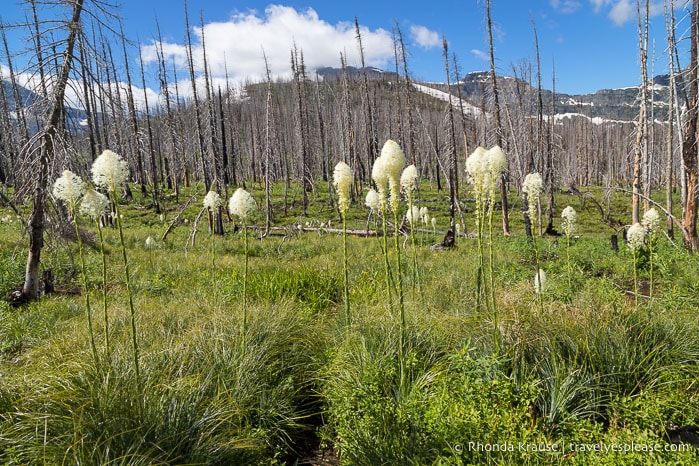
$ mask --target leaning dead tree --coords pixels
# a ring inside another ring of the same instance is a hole
[[[36,174],[33,197],[33,205],[28,224],[29,245],[24,284],[22,288],[22,295],[28,299],[33,300],[38,298],[40,290],[40,265],[45,223],[45,207],[50,166],[55,157],[54,151],[56,138],[58,137],[60,119],[63,112],[66,89],[75,57],[74,52],[81,33],[81,16],[83,9],[83,0],[77,0],[71,4],[70,19],[63,24],[67,29],[67,36],[63,43],[65,47],[60,65],[49,100],[49,107],[43,127],[29,142],[24,148],[26,157],[33,157],[34,153],[38,152],[38,167]]]

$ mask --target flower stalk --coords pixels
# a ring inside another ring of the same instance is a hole
[[[98,372],[101,372],[100,362],[96,346],[92,318],[92,313],[90,299],[90,292],[88,280],[87,271],[79,225],[77,210],[77,204],[85,194],[85,187],[82,179],[70,171],[66,169],[62,174],[55,182],[53,186],[53,194],[55,198],[60,200],[65,204],[69,211],[73,221],[79,253],[81,268],[81,282],[85,299],[86,311],[88,326],[90,344],[95,366]]]
[[[119,204],[117,196],[117,189],[128,179],[128,165],[119,155],[110,150],[105,150],[93,163],[92,170],[93,182],[98,187],[104,189],[108,192],[114,207],[114,214],[119,234],[127,295],[128,305],[130,314],[132,351],[134,368],[139,395],[139,408],[142,415],[144,408],[141,394],[142,390],[140,367],[140,354],[137,333],[136,315],[131,286],[129,263],[124,239],[122,221],[119,211]]]
[[[345,321],[348,328],[351,324],[351,320],[349,290],[348,256],[347,239],[347,213],[350,203],[350,194],[353,181],[353,174],[351,169],[345,162],[339,162],[334,169],[333,178],[333,183],[338,193],[339,200],[338,205],[343,223],[343,271],[344,281],[343,286],[345,314]]]
[[[231,214],[239,218],[242,223],[244,242],[244,260],[243,283],[243,314],[241,334],[241,351],[245,353],[247,330],[247,282],[249,255],[248,246],[248,239],[247,224],[249,216],[256,207],[255,199],[243,188],[238,188],[234,193],[229,202],[229,210]]]

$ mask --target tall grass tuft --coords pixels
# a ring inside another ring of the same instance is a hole
[[[258,307],[249,322],[247,352],[241,353],[237,347],[238,333],[230,331],[231,315],[224,309],[196,317],[197,325],[184,328],[173,326],[167,315],[160,315],[141,328],[154,347],[144,355],[141,384],[120,375],[129,369],[131,355],[128,346],[115,345],[112,360],[103,377],[96,373],[84,356],[84,346],[77,335],[55,341],[32,356],[41,371],[13,382],[12,409],[0,410],[0,461],[7,464],[89,464],[112,465],[195,464],[261,464],[275,457],[279,463],[294,455],[294,445],[299,445],[315,434],[306,420],[314,411],[313,381],[318,367],[317,356],[322,350],[322,340],[316,339],[311,318],[300,313],[293,303]],[[145,399],[141,409],[137,397]]]

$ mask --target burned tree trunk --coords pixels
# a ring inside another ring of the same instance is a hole
[[[683,234],[685,246],[693,253],[697,247],[697,232],[696,228],[697,216],[697,199],[699,176],[697,165],[698,114],[697,103],[698,90],[699,85],[697,68],[698,64],[697,56],[698,52],[699,27],[699,0],[693,0],[691,15],[690,60],[688,90],[688,97],[689,101],[682,145],[683,166],[686,173],[687,195],[683,221]]]

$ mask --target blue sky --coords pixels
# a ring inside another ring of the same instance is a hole
[[[303,54],[307,67],[340,66],[340,53],[344,55],[350,65],[359,65],[353,18],[359,19],[368,64],[390,70],[394,70],[392,32],[395,25],[400,26],[408,52],[408,66],[414,80],[445,81],[442,39],[447,38],[450,54],[455,54],[462,73],[488,69],[488,46],[484,4],[483,0],[399,1],[287,1],[276,3],[254,0],[188,0],[188,7],[195,46],[200,45],[200,18],[203,17],[208,62],[216,80],[221,81],[226,73],[233,79],[260,79],[264,72],[263,53],[276,76],[289,75],[290,51],[294,43]],[[513,75],[513,66],[519,75],[528,66],[535,67],[534,26],[537,30],[542,67],[542,86],[552,88],[552,73],[555,68],[556,91],[573,94],[591,92],[601,89],[634,86],[640,81],[636,0],[492,0],[496,63],[500,74]],[[141,40],[143,57],[149,65],[149,77],[157,74],[153,44],[156,37],[155,17],[159,21],[168,57],[182,67],[185,62],[184,4],[179,0],[122,0],[120,11],[128,37]],[[651,1],[650,48],[652,75],[667,71],[666,34],[662,1]],[[11,0],[4,0],[0,12],[5,21],[12,21],[18,10],[9,7]],[[686,24],[681,23],[687,12],[677,6],[678,36],[685,35]],[[681,59],[685,65],[689,58],[684,54]],[[184,66],[179,76],[184,79]]]

